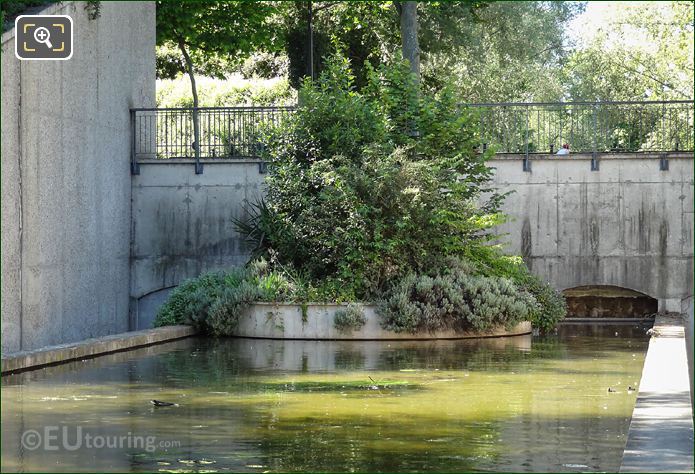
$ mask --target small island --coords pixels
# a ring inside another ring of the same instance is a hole
[[[485,163],[494,150],[481,150],[474,113],[458,104],[456,92],[446,86],[434,94],[423,89],[403,60],[368,69],[367,85],[357,91],[347,58],[335,55],[317,81],[305,81],[299,92],[299,106],[292,117],[278,125],[265,127],[257,137],[269,163],[265,197],[246,204],[245,214],[234,221],[249,246],[251,257],[246,266],[208,273],[179,285],[159,311],[155,325],[189,324],[208,335],[332,339],[450,338],[520,334],[554,327],[566,312],[563,296],[529,272],[519,256],[504,255],[494,228],[508,218],[499,209],[506,196],[488,187],[492,171]],[[301,323],[295,331],[285,332],[290,317]]]

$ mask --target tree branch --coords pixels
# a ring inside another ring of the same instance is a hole
[[[685,98],[690,98],[687,94],[678,89],[674,86],[659,79],[649,74],[627,66],[618,61],[614,60],[608,56],[609,60],[618,66],[626,70],[636,73],[653,81],[663,86],[680,95]],[[641,65],[647,67],[647,65],[645,65],[638,59],[633,56],[630,57]]]
[[[314,13],[327,9],[339,4],[341,2],[332,2],[318,7],[314,7],[313,9]]]

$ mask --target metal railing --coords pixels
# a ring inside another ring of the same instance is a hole
[[[229,158],[259,158],[263,148],[262,134],[267,128],[279,125],[294,109],[293,107],[201,107],[196,109],[188,108],[151,108],[131,109],[132,147],[132,161],[134,172],[137,172],[137,163],[144,159],[160,159],[193,158],[198,162],[202,159]],[[196,116],[199,125],[196,138],[194,122]]]
[[[693,151],[693,101],[655,101],[651,102],[599,102],[463,104],[479,121],[479,138],[483,147],[491,147],[497,153],[533,154],[557,152],[563,144],[568,144],[572,153],[645,152]],[[138,163],[144,159],[193,158],[196,163],[196,172],[202,172],[201,159],[234,158],[259,158],[263,150],[263,131],[281,123],[296,109],[292,107],[202,107],[197,109],[187,108],[152,108],[131,110],[132,145],[132,165],[134,174],[138,172]],[[194,116],[198,122],[197,138]]]
[[[539,153],[555,153],[566,143],[572,153],[605,153],[693,151],[693,101],[653,101],[649,102],[595,102],[467,104],[479,118],[480,138],[485,147],[491,147],[498,153],[530,154]]]

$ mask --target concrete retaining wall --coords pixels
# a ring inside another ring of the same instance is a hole
[[[544,156],[531,160],[531,172],[523,172],[520,156],[492,159],[490,165],[496,169],[494,183],[499,190],[515,192],[505,201],[504,210],[513,219],[501,226],[500,231],[510,234],[502,239],[509,243],[508,252],[523,255],[531,269],[559,289],[588,285],[613,285],[641,292],[659,300],[659,310],[679,311],[682,299],[693,294],[693,153],[669,154],[669,170],[659,171],[659,155],[608,155],[601,158],[598,171],[591,171],[589,155],[571,155],[570,159]]]
[[[694,306],[693,297],[688,297],[682,301],[682,312],[684,323],[686,347],[688,363],[690,386],[691,388],[695,386],[694,353],[694,336],[695,329]],[[695,412],[695,390],[691,390],[691,405]]]
[[[508,252],[523,255],[533,271],[559,289],[588,285],[612,285],[638,291],[659,300],[660,309],[680,311],[680,299],[691,295],[693,283],[693,154],[669,154],[669,171],[659,171],[659,155],[603,155],[598,171],[590,171],[590,155],[571,155],[570,159],[541,155],[532,159],[532,172],[523,172],[521,156],[498,156],[488,163],[496,169],[494,184],[502,191],[515,190],[503,208],[512,218],[499,231],[510,234],[502,239],[509,243]],[[206,270],[245,263],[249,249],[233,230],[232,217],[241,216],[244,199],[253,199],[262,193],[264,175],[259,173],[257,162],[222,160],[206,163],[203,175],[194,175],[192,161],[153,161],[141,164],[141,174],[133,178],[133,206],[134,214],[132,295],[138,303],[138,328],[150,327],[156,302],[162,300],[158,291],[173,286]]]
[[[2,171],[1,178],[2,228],[2,352],[31,349],[129,330],[129,272],[131,200],[129,108],[153,106],[155,89],[155,2],[101,2],[101,17],[95,20],[88,19],[84,2],[65,2],[45,9],[43,14],[64,14],[72,17],[74,30],[74,55],[67,61],[19,61],[14,54],[14,30],[2,35]]]
[[[204,160],[204,173],[196,176],[191,160],[152,161],[141,162],[139,175],[133,176],[132,183],[133,202],[132,269],[131,295],[134,300],[135,328],[150,328],[156,306],[150,303],[162,301],[160,291],[180,284],[183,280],[197,276],[202,272],[246,263],[250,249],[234,230],[233,219],[241,217],[245,201],[253,202],[263,193],[263,174],[259,173],[259,162],[248,160],[217,160],[213,162]]]
[[[531,333],[531,322],[523,322],[508,330],[503,327],[498,327],[485,332],[472,332],[439,331],[431,333],[420,333],[415,335],[407,333],[398,333],[382,329],[374,306],[367,305],[363,306],[366,323],[359,329],[344,331],[337,330],[334,326],[335,312],[346,305],[330,304],[308,304],[304,311],[299,304],[257,303],[244,311],[240,317],[235,336],[259,338],[327,340],[411,340],[434,339],[457,339],[522,335]]]

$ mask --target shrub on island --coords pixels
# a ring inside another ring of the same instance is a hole
[[[156,324],[186,321],[216,335],[232,334],[241,308],[256,301],[335,302],[375,302],[384,328],[399,332],[433,331],[437,329],[478,330],[530,320],[538,328],[549,329],[566,314],[563,297],[531,274],[519,257],[503,255],[493,228],[507,219],[499,209],[504,197],[489,187],[492,170],[485,165],[491,152],[479,153],[475,114],[459,105],[454,90],[423,91],[402,61],[369,70],[366,87],[357,91],[346,59],[334,56],[318,80],[305,82],[299,92],[300,105],[291,118],[276,128],[267,130],[264,147],[271,161],[264,200],[248,204],[246,218],[235,223],[254,250],[247,268],[203,276],[180,286],[161,310]]]

